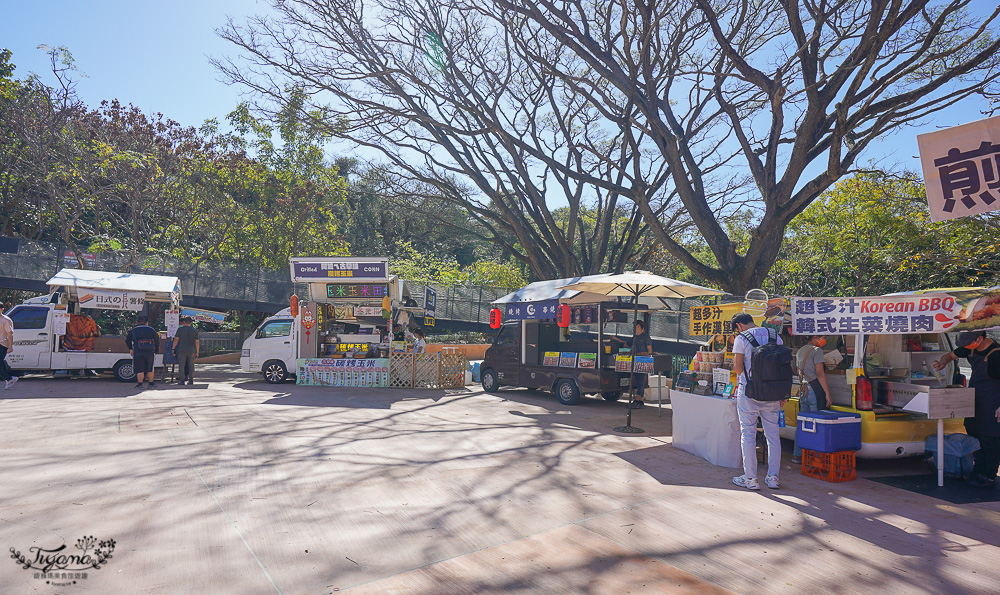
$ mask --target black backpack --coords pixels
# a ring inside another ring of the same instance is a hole
[[[792,353],[789,347],[777,344],[777,333],[769,327],[768,332],[769,336],[768,342],[762,345],[758,342],[750,331],[744,331],[741,335],[752,344],[749,370],[744,362],[744,370],[747,376],[746,396],[757,401],[781,401],[789,398],[791,393],[793,371],[792,366]]]

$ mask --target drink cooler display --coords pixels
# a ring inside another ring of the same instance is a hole
[[[855,451],[861,449],[861,414],[822,410],[822,411],[799,412],[797,418],[797,431],[798,443],[801,448],[826,453],[831,453],[850,450]]]

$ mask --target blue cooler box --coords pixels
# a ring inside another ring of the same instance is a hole
[[[799,412],[797,419],[797,431],[798,443],[801,448],[827,453],[843,451],[856,451],[861,449],[861,414],[823,410],[821,411]]]

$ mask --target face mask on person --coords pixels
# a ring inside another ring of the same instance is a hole
[[[818,338],[815,344],[819,347],[822,348],[827,344],[827,341],[825,337],[822,337]]]
[[[984,341],[985,337],[981,336],[973,342],[965,346],[971,351],[975,351],[979,349],[982,345]]]

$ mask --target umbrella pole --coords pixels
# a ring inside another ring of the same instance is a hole
[[[642,433],[645,431],[631,425],[631,419],[632,405],[634,401],[634,375],[636,351],[636,336],[634,328],[637,320],[638,304],[639,293],[637,289],[634,296],[633,329],[633,338],[630,355],[631,355],[631,361],[629,379],[629,398],[626,421],[626,425],[613,428],[614,431],[625,433]]]

